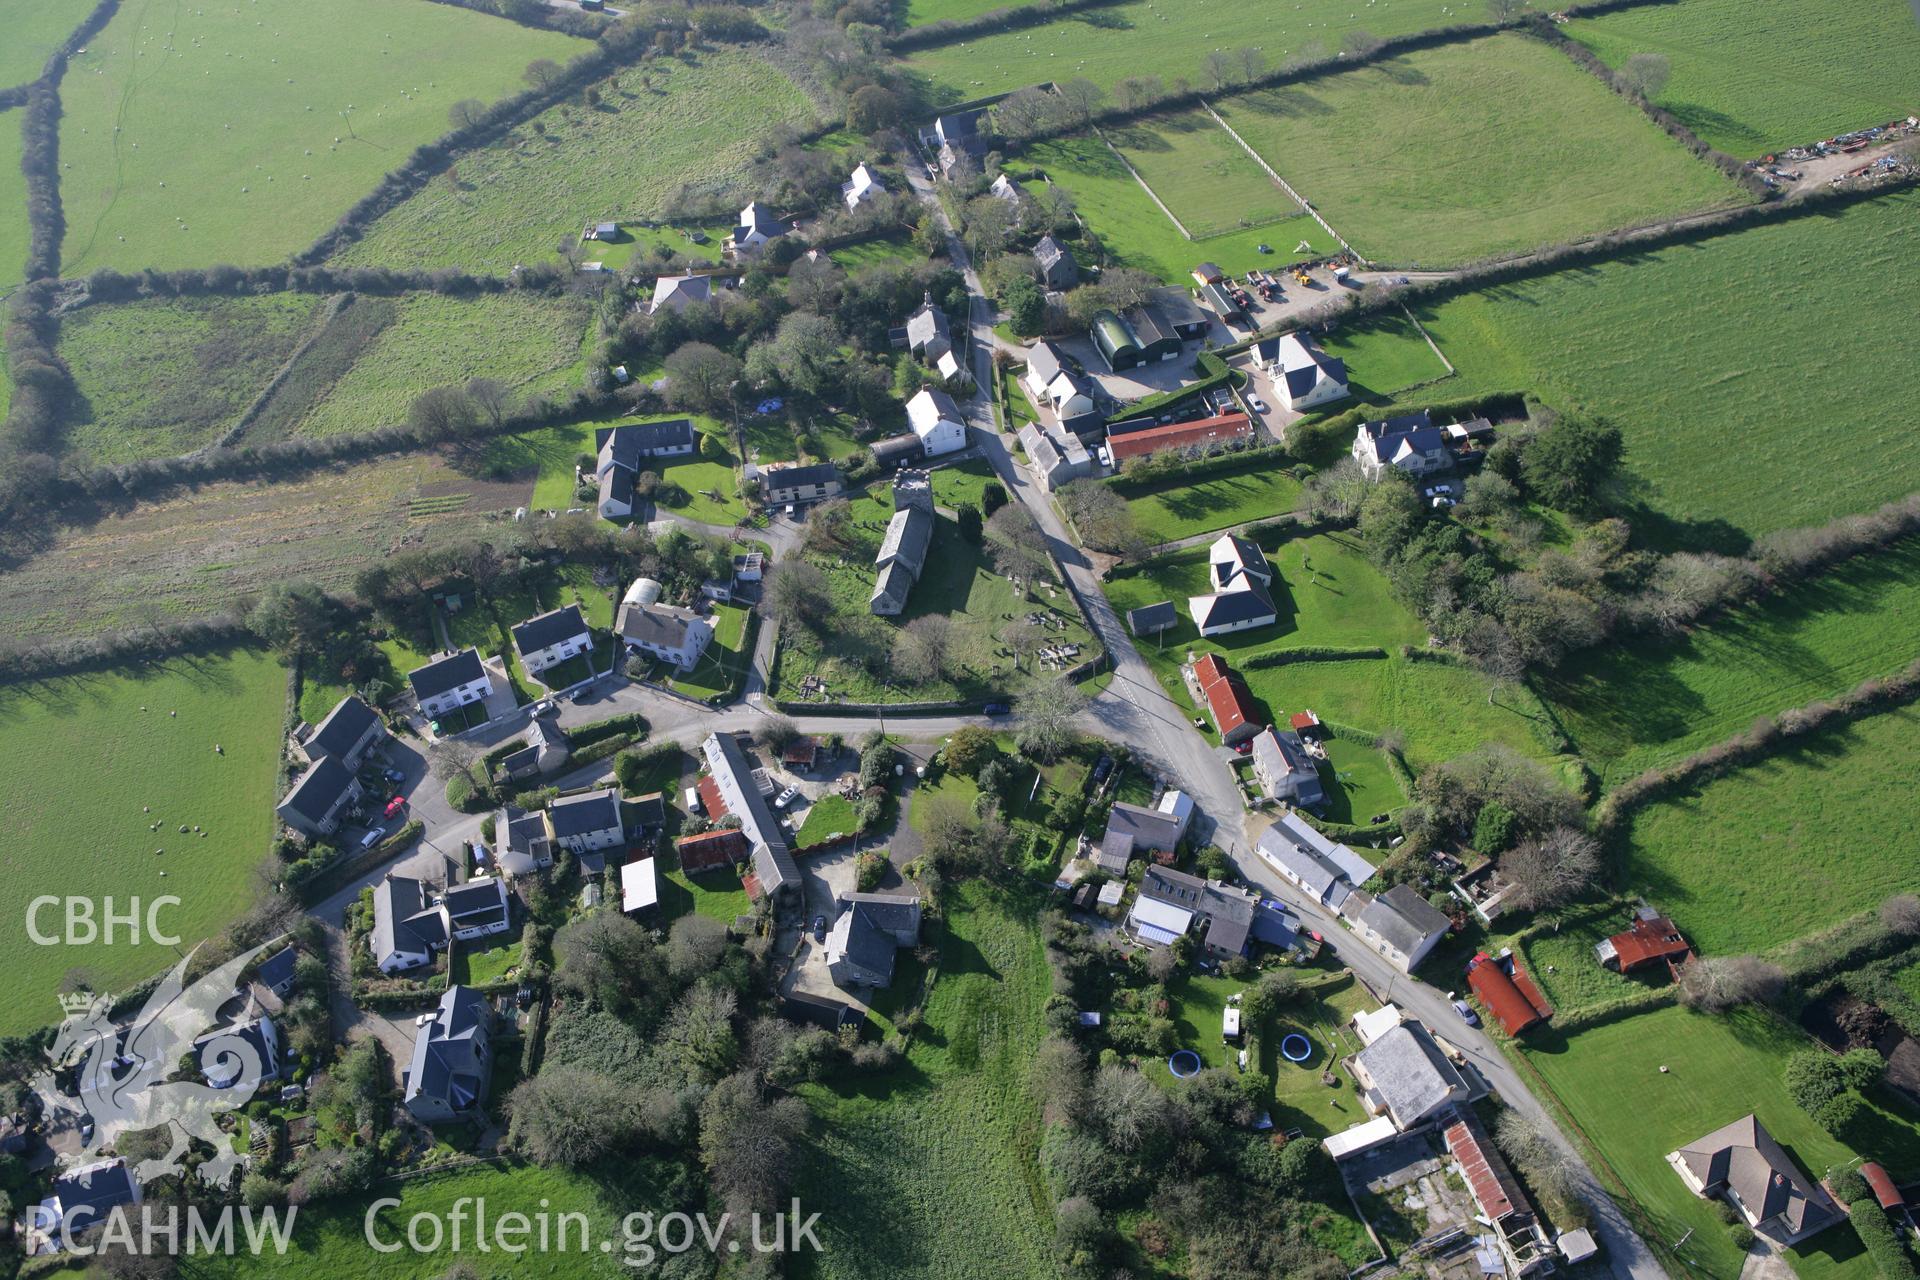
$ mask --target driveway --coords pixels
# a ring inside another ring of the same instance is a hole
[[[856,855],[850,846],[842,849],[802,860],[800,865],[804,895],[803,925],[804,937],[782,988],[783,994],[797,991],[856,1004],[864,1012],[865,1004],[834,983],[827,966],[825,941],[815,938],[812,921],[823,916],[829,929],[838,914],[837,898],[856,889]]]

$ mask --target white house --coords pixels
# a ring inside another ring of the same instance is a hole
[[[1276,393],[1291,410],[1305,410],[1348,397],[1350,393],[1344,360],[1326,355],[1311,339],[1297,334],[1287,335],[1261,342],[1254,349],[1256,362],[1270,374]]]
[[[924,388],[907,403],[907,410],[910,426],[929,458],[963,449],[968,445],[967,429],[961,412],[952,397],[942,390]]]
[[[1354,933],[1403,972],[1411,973],[1451,928],[1451,920],[1405,884],[1393,887],[1366,904],[1353,918]]]
[[[1324,803],[1326,798],[1314,759],[1307,753],[1303,739],[1292,731],[1267,729],[1254,738],[1251,752],[1255,775],[1261,787],[1271,799],[1314,809]]]
[[[779,219],[762,203],[753,201],[741,211],[738,224],[724,246],[739,256],[755,254],[766,244],[790,231],[792,227]]]
[[[1442,429],[1433,426],[1429,411],[1424,410],[1381,421],[1362,423],[1357,432],[1351,453],[1368,479],[1378,479],[1390,465],[1418,477],[1448,467],[1452,461]]]
[[[612,787],[558,798],[547,808],[547,824],[553,844],[579,854],[623,844],[626,838],[622,822],[620,793]]]
[[[713,635],[713,627],[708,619],[690,609],[658,603],[657,592],[651,601],[642,601],[631,589],[618,610],[615,629],[629,649],[643,652],[688,671],[699,662]]]
[[[844,201],[850,210],[856,209],[875,198],[886,193],[886,187],[864,161],[853,170],[849,181],[842,184],[841,190]]]
[[[1260,547],[1247,539],[1224,535],[1213,544],[1209,552],[1210,578],[1214,593],[1189,598],[1189,611],[1201,636],[1209,638],[1277,623],[1277,610],[1270,594],[1274,574]]]
[[[408,680],[424,717],[436,719],[460,707],[484,700],[491,688],[491,679],[481,660],[477,649],[470,647],[464,650],[439,656],[424,666],[409,673]]]
[[[591,650],[591,634],[578,605],[571,604],[530,619],[511,628],[512,641],[528,674],[537,675],[551,667]]]
[[[665,308],[678,312],[684,311],[689,305],[707,304],[713,300],[713,277],[706,275],[659,276],[649,306],[649,314],[654,314]]]
[[[451,935],[449,921],[443,905],[432,900],[429,884],[419,879],[390,873],[373,889],[374,923],[368,943],[377,967],[385,974],[399,973],[431,963],[435,951],[449,946]]]
[[[510,916],[505,881],[485,876],[448,887],[442,896],[441,908],[445,915],[450,936],[454,939],[464,941],[504,932],[509,928]]]
[[[626,424],[596,430],[596,478],[599,484],[598,511],[603,518],[614,519],[632,516],[635,502],[634,482],[652,459],[689,457],[695,453],[699,443],[692,420],[683,418],[656,422]]]
[[[1051,342],[1041,340],[1030,349],[1021,382],[1036,406],[1051,408],[1065,426],[1097,412],[1090,381],[1068,365],[1061,350]]]

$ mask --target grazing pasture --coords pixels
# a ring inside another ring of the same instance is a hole
[[[1633,814],[1620,872],[1624,884],[1656,901],[1709,954],[1764,949],[1788,938],[1812,932],[1920,883],[1920,824],[1904,787],[1920,759],[1920,711],[1905,707],[1786,743],[1769,758]]]
[[[1552,47],[1521,35],[1504,34],[1468,43],[1443,46],[1308,83],[1237,96],[1216,104],[1223,118],[1364,256],[1386,263],[1434,267],[1454,265],[1747,198],[1728,178],[1692,157],[1627,103]]]
[[[1740,1275],[1745,1255],[1734,1247],[1713,1205],[1690,1192],[1665,1159],[1667,1152],[1753,1112],[1805,1173],[1813,1178],[1860,1155],[1881,1160],[1898,1181],[1920,1172],[1920,1132],[1910,1117],[1889,1108],[1885,1097],[1875,1094],[1844,1142],[1826,1133],[1789,1098],[1781,1077],[1790,1054],[1813,1043],[1806,1035],[1765,1012],[1745,1008],[1719,1018],[1673,1006],[1561,1037],[1551,1025],[1530,1035],[1521,1052],[1544,1079],[1590,1144],[1645,1212],[1656,1235],[1669,1245],[1688,1237],[1677,1253],[1699,1274],[1729,1280]],[[1836,1276],[1866,1280],[1876,1274],[1854,1232],[1843,1224],[1810,1237],[1785,1253],[1796,1272],[1807,1280]]]
[[[1536,686],[1554,705],[1579,751],[1611,787],[1642,771],[1743,732],[1758,718],[1841,693],[1864,679],[1893,672],[1920,656],[1920,541],[1911,540],[1883,553],[1861,556],[1755,604],[1725,614],[1677,639],[1640,638],[1585,653]]]
[[[301,340],[320,304],[312,295],[280,294],[257,297],[149,300],[79,309],[62,322],[58,351],[71,367],[81,396],[65,428],[69,453],[92,464],[106,464],[186,453],[213,444],[263,388]]]
[[[312,406],[295,434],[319,437],[405,423],[412,400],[433,387],[462,384],[479,375],[505,382],[519,395],[571,391],[580,385],[585,372],[581,351],[590,315],[582,301],[511,292],[467,299],[420,293],[402,299],[392,320],[363,345],[353,363]]]
[[[134,671],[96,672],[4,688],[0,695],[0,806],[7,815],[0,907],[14,923],[5,954],[12,980],[0,1000],[0,1034],[17,1034],[59,1019],[53,996],[69,966],[83,966],[85,979],[95,990],[123,990],[172,964],[175,949],[148,942],[83,947],[31,946],[23,929],[30,898],[48,891],[99,898],[177,896],[180,905],[162,911],[161,923],[189,947],[216,931],[253,901],[252,870],[269,856],[287,672],[265,652],[241,650],[171,659]],[[48,912],[41,928],[58,933],[60,925]]]
[[[10,87],[35,80],[41,75],[47,59],[87,17],[92,6],[84,0],[0,0],[0,30],[6,31],[6,40],[0,43],[0,87]]]
[[[1205,112],[1197,109],[1155,117],[1104,130],[1106,136],[1194,237],[1203,239],[1304,214],[1304,210]]]
[[[63,272],[80,276],[102,266],[124,270],[273,262],[310,243],[415,147],[448,131],[448,108],[463,98],[497,99],[522,88],[521,71],[534,58],[566,60],[590,47],[587,42],[455,7],[341,0],[317,7],[294,0],[252,0],[197,8],[131,0],[72,63],[62,85],[62,191],[67,225]]]
[[[744,198],[742,180],[762,139],[777,121],[803,125],[812,115],[808,99],[773,62],[757,52],[722,49],[649,61],[644,68],[630,68],[597,85],[598,106],[572,101],[550,109],[494,145],[461,156],[453,181],[441,178],[377,221],[363,239],[338,255],[342,263],[395,266],[451,266],[503,273],[516,264],[552,259],[558,244],[596,220],[642,221],[666,213],[675,188]],[[717,241],[698,252],[718,259]]]
[[[1812,4],[1789,0],[1687,0],[1683,3],[1640,7],[1568,23],[1563,30],[1617,69],[1638,52],[1667,57],[1672,76],[1655,99],[1715,148],[1746,159],[1909,115],[1916,109],[1912,86],[1920,82],[1920,29],[1906,0],[1857,0]]]
[[[1206,55],[1215,50],[1256,49],[1263,66],[1276,69],[1292,57],[1336,53],[1348,33],[1362,29],[1378,37],[1397,36],[1461,21],[1459,5],[1443,0],[1383,0],[1357,5],[1350,0],[1299,0],[1282,7],[1231,0],[1141,0],[1070,16],[1048,25],[982,36],[914,53],[906,65],[932,81],[936,101],[961,101],[1039,83],[1085,77],[1108,91],[1124,77],[1159,76],[1169,85],[1177,78],[1207,84]]]
[[[1021,152],[1020,160],[1042,169],[1053,182],[1071,193],[1080,213],[1116,263],[1148,272],[1168,282],[1184,282],[1200,261],[1213,261],[1231,275],[1304,258],[1325,256],[1338,246],[1305,212],[1277,224],[1188,241],[1103,142],[1089,133],[1040,143]],[[1257,248],[1264,243],[1274,252],[1262,255]],[[1302,241],[1309,246],[1305,252],[1294,252]]]
[[[1043,1033],[1050,978],[1036,920],[1043,902],[1026,888],[1003,891],[976,880],[948,891],[943,924],[930,929],[927,941],[938,949],[937,978],[926,1000],[923,1029],[914,1036],[903,1063],[881,1074],[847,1075],[799,1088],[819,1119],[797,1192],[801,1201],[834,1204],[817,1226],[825,1250],[812,1260],[811,1274],[826,1280],[884,1275],[902,1280],[984,1274],[1035,1279],[1054,1275],[1050,1205],[1036,1165],[1042,1118],[1028,1087],[1033,1057]],[[882,993],[889,1008],[909,1003],[926,971],[903,953],[892,990]]]
[[[1920,295],[1920,258],[1911,247],[1920,198],[1905,192],[1848,208],[1453,298],[1417,312],[1461,373],[1446,384],[1449,397],[1490,389],[1532,389],[1554,406],[1578,406],[1614,421],[1624,432],[1635,532],[1659,545],[1739,549],[1750,536],[1860,511],[1920,488],[1920,462],[1906,446],[1920,365],[1887,356],[1905,341],[1913,296]],[[1804,373],[1810,368],[1846,370],[1808,398]],[[1783,288],[1791,281],[1819,281],[1819,288]]]
[[[20,283],[30,240],[26,213],[27,191],[24,175],[21,169],[23,111],[0,112],[0,299],[4,299]]]
[[[966,20],[1009,6],[1008,0],[909,0],[907,7],[907,20],[910,26],[945,20]]]
[[[1408,317],[1388,311],[1358,326],[1342,326],[1320,340],[1320,345],[1329,355],[1345,360],[1350,388],[1357,398],[1370,400],[1392,396],[1449,376],[1447,367]],[[1353,406],[1352,400],[1333,401],[1322,413],[1340,413]]]
[[[1284,514],[1294,509],[1302,492],[1300,483],[1284,471],[1274,457],[1266,457],[1189,483],[1177,477],[1120,487],[1141,533],[1153,544],[1169,542],[1189,536]]]

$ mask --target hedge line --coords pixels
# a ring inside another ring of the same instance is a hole
[[[249,646],[257,640],[238,614],[220,614],[208,618],[92,636],[79,636],[12,651],[0,651],[0,685],[29,682],[59,676],[143,664],[189,652],[204,656],[227,648]]]
[[[1895,1230],[1888,1214],[1873,1197],[1869,1196],[1854,1201],[1846,1207],[1850,1221],[1883,1280],[1913,1280],[1917,1273],[1912,1255]]]
[[[1679,987],[1672,983],[1658,987],[1641,987],[1621,996],[1573,1008],[1557,1010],[1552,1025],[1557,1034],[1568,1035],[1678,1003]]]
[[[1107,487],[1125,497],[1133,497],[1169,483],[1190,484],[1217,475],[1254,467],[1291,456],[1283,444],[1236,449],[1229,448],[1188,462],[1151,466],[1139,471],[1116,474],[1105,481]]]
[[[1240,660],[1238,665],[1244,669],[1265,669],[1304,662],[1329,662],[1355,660],[1385,660],[1388,656],[1387,651],[1380,647],[1300,646],[1263,651]]]
[[[951,44],[971,37],[1050,24],[1076,13],[1132,2],[1128,0],[1036,0],[1027,4],[1003,7],[966,19],[947,19],[920,25],[889,37],[884,41],[889,51],[898,54]]]

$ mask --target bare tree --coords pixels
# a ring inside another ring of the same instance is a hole
[[[1779,997],[1786,987],[1786,974],[1779,967],[1753,956],[1697,957],[1679,970],[1680,998],[1686,1006],[1705,1012],[1723,1013],[1743,1004],[1771,1002]]]
[[[1235,57],[1238,63],[1238,70],[1242,84],[1250,84],[1259,79],[1266,71],[1266,59],[1264,53],[1258,47],[1246,46],[1235,51]]]
[[[951,622],[945,615],[928,615],[912,620],[896,637],[893,652],[893,671],[910,684],[919,685],[933,682],[946,674],[950,653]]]
[[[1487,11],[1490,20],[1496,23],[1503,23],[1511,21],[1520,16],[1526,7],[1526,0],[1488,0]]]
[[[1500,858],[1500,869],[1514,884],[1512,900],[1516,908],[1533,910],[1560,905],[1580,895],[1594,883],[1601,869],[1600,849],[1597,839],[1570,826],[1558,826],[1537,840],[1525,841]]]
[[[1887,898],[1880,907],[1880,918],[1885,927],[1897,934],[1908,937],[1920,935],[1920,897],[1913,894],[1900,894]]]
[[[1670,61],[1665,55],[1654,53],[1638,53],[1631,56],[1615,77],[1621,87],[1649,101],[1657,97],[1667,84],[1670,74]]]
[[[1044,686],[1033,689],[1018,700],[1015,710],[1019,720],[1017,744],[1022,752],[1044,762],[1055,760],[1076,742],[1077,734],[1073,721],[1089,706],[1087,696],[1071,681],[1061,676]]]
[[[1354,58],[1366,58],[1377,52],[1385,42],[1370,32],[1363,29],[1356,29],[1347,33],[1342,42],[1344,52]]]
[[[754,739],[763,749],[776,754],[782,753],[801,737],[801,731],[794,721],[785,716],[773,715],[763,720],[754,731]]]
[[[539,89],[546,89],[559,80],[564,73],[563,68],[555,60],[543,58],[534,60],[527,65],[523,73],[523,79],[530,85]]]
[[[1083,123],[1089,119],[1097,105],[1107,96],[1100,86],[1085,77],[1074,77],[1059,86],[1058,96],[1071,120]]]
[[[510,385],[500,380],[482,376],[476,376],[468,381],[465,388],[467,396],[488,424],[496,428],[500,427],[511,410],[515,393]]]
[[[1033,581],[1051,577],[1052,559],[1044,532],[1028,511],[1021,505],[1010,502],[993,513],[986,524],[993,542],[993,552],[1004,573],[1020,578],[1030,592]]]
[[[1358,461],[1348,456],[1329,468],[1315,473],[1306,483],[1304,505],[1308,514],[1317,518],[1349,519],[1357,514],[1371,484]]]
[[[455,129],[470,127],[483,117],[485,109],[484,103],[475,98],[466,98],[455,102],[449,110],[449,121]]]
[[[707,916],[689,914],[674,922],[669,933],[667,952],[669,971],[676,979],[691,980],[710,972],[718,963],[726,948],[726,926],[719,921]]]
[[[1046,632],[1044,627],[1023,618],[1014,622],[1003,635],[1003,641],[1014,657],[1017,669],[1025,670],[1026,662],[1045,644]]]
[[[1203,75],[1208,88],[1216,92],[1224,89],[1233,83],[1236,59],[1232,53],[1223,49],[1216,49],[1208,53],[1203,61]]]
[[[826,576],[819,567],[803,560],[791,559],[777,563],[767,574],[766,599],[770,614],[782,625],[812,626],[824,616],[830,606]]]

